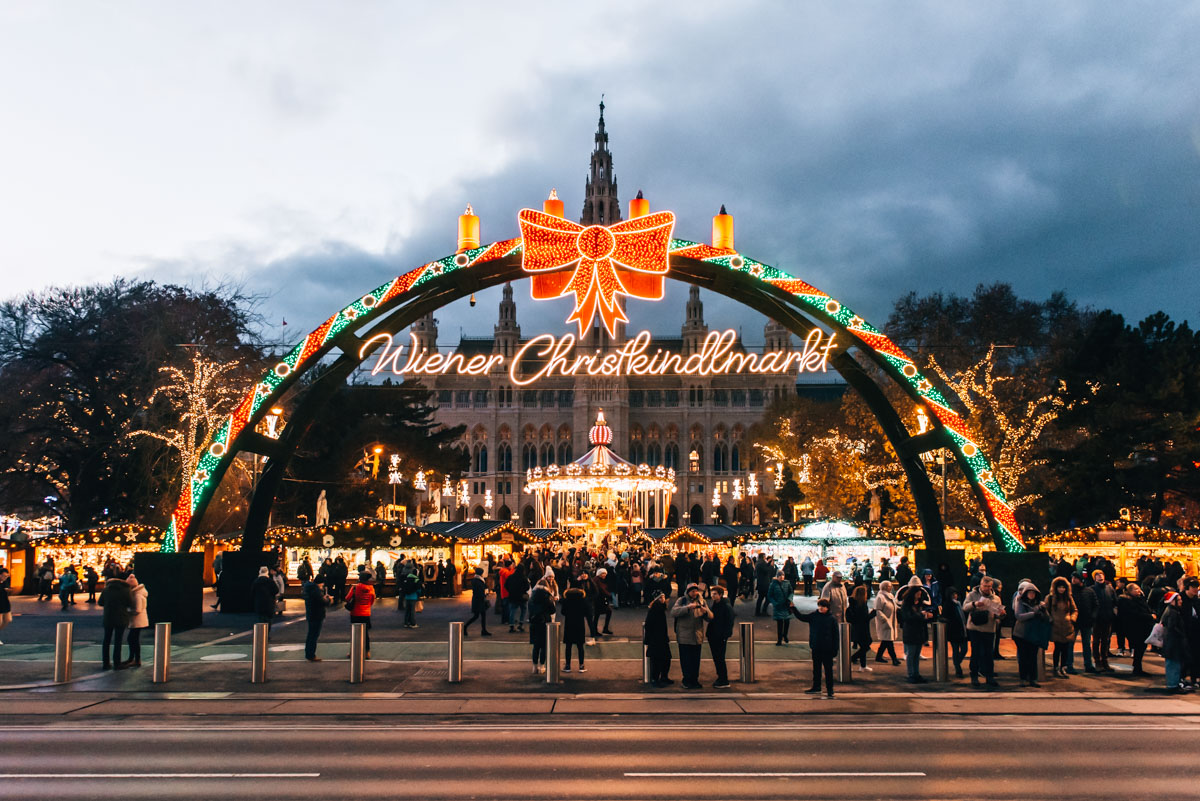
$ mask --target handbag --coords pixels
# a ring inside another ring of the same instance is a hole
[[[344,604],[344,608],[348,611],[352,611],[356,598],[357,584],[354,589],[352,589]]]
[[[989,622],[989,613],[986,609],[982,610],[977,609],[970,612],[970,621],[972,625],[979,626],[986,626]]]
[[[416,603],[414,608],[416,612],[423,612],[424,608],[423,600],[417,599]]]
[[[1156,621],[1149,635],[1145,640],[1145,644],[1160,648],[1164,646],[1164,626],[1160,623]]]

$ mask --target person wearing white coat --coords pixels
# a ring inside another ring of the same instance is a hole
[[[125,664],[130,666],[141,667],[140,650],[140,638],[142,630],[149,627],[147,608],[148,592],[144,585],[139,582],[134,574],[130,574],[127,578],[127,582],[130,586],[133,603],[131,609],[131,620],[129,627],[127,640],[130,657]]]
[[[900,661],[897,656],[894,647],[895,633],[899,630],[897,618],[898,604],[892,590],[892,581],[885,580],[880,582],[879,589],[874,601],[874,608],[877,613],[872,622],[875,636],[879,643],[875,659],[876,662],[884,662],[884,653],[889,652],[893,665],[899,665]]]

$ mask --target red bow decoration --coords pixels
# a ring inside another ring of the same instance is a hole
[[[598,312],[610,336],[615,337],[617,321],[629,321],[615,297],[616,293],[647,300],[660,300],[663,296],[663,279],[669,268],[668,254],[674,222],[673,212],[660,212],[607,226],[586,226],[532,209],[523,209],[518,216],[523,242],[522,268],[532,275],[532,297],[537,300],[557,298],[572,292],[575,297],[575,310],[566,320],[578,322],[581,338]],[[577,262],[574,272],[550,272]]]

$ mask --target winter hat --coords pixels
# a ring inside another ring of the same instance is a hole
[[[700,590],[700,585],[694,582],[688,584],[685,591],[689,592],[694,589]]]
[[[1171,605],[1176,598],[1180,597],[1178,592],[1173,591],[1168,591],[1164,596],[1163,600],[1166,605]]]
[[[269,575],[269,568],[266,566],[260,566],[258,574],[260,577]]]
[[[605,577],[607,574],[607,569],[602,567],[595,572],[598,577]]]

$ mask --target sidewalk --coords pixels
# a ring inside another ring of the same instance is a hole
[[[587,673],[564,673],[561,685],[547,685],[544,676],[531,673],[528,633],[511,633],[490,614],[491,638],[479,637],[477,627],[464,642],[463,683],[450,685],[447,674],[448,622],[467,618],[467,604],[464,598],[429,600],[417,630],[404,629],[393,599],[384,599],[373,612],[372,647],[363,685],[349,685],[349,620],[339,606],[331,610],[318,652],[324,661],[312,664],[303,659],[304,623],[300,601],[289,602],[287,614],[272,626],[267,683],[250,684],[251,616],[224,615],[206,610],[204,627],[173,636],[170,684],[152,684],[153,630],[143,633],[143,668],[101,672],[99,610],[76,607],[64,613],[57,602],[40,604],[28,597],[14,598],[15,622],[3,631],[5,645],[0,646],[0,691],[5,702],[25,692],[57,696],[100,692],[109,696],[214,693],[244,697],[316,692],[344,699],[379,693],[409,699],[416,695],[445,697],[443,704],[463,704],[453,698],[503,695],[536,705],[578,695],[633,696],[647,703],[676,698],[688,705],[702,696],[676,686],[657,690],[643,685],[640,636],[644,609],[616,609],[612,625],[614,636],[587,648]],[[874,670],[852,672],[853,683],[838,685],[839,697],[863,696],[859,703],[883,712],[890,697],[959,696],[961,704],[977,710],[993,706],[992,698],[1123,699],[1156,703],[1164,709],[1190,708],[1193,696],[1167,697],[1161,689],[1162,660],[1148,655],[1145,668],[1156,675],[1138,680],[1129,676],[1129,659],[1112,659],[1116,674],[1048,678],[1041,691],[1018,688],[1012,640],[1003,640],[1002,652],[1010,658],[996,663],[1001,691],[972,691],[966,678],[915,687],[904,682],[905,667],[868,662]],[[806,626],[793,620],[789,645],[776,646],[774,620],[754,617],[752,605],[738,603],[739,619],[756,622],[756,683],[739,684],[738,640],[728,643],[728,666],[734,688],[717,695],[727,707],[731,698],[762,699],[762,715],[771,713],[772,697],[795,699],[812,681]],[[54,625],[65,618],[76,622],[72,682],[52,685]],[[708,686],[716,679],[706,648],[700,680]],[[671,677],[680,678],[676,648]],[[932,661],[924,661],[921,672],[931,678]],[[796,598],[802,609],[813,601]]]

